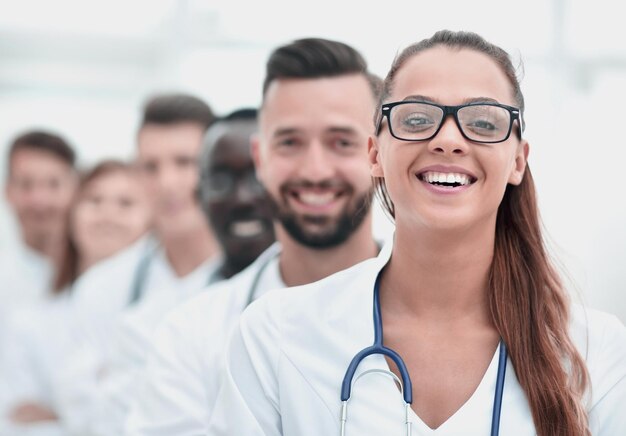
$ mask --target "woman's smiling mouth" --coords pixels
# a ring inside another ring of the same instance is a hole
[[[468,186],[474,183],[477,179],[467,174],[459,173],[450,173],[430,171],[428,171],[418,174],[418,178],[422,181],[437,186],[452,188],[463,186]]]

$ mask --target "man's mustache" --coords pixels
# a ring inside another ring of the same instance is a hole
[[[315,182],[307,180],[300,180],[290,181],[286,182],[281,185],[281,192],[300,189],[323,190],[333,189],[336,190],[351,190],[352,186],[348,183],[342,180],[336,179],[328,179],[323,181]]]

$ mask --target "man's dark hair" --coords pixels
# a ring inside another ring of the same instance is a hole
[[[220,121],[232,122],[233,121],[253,121],[257,119],[258,115],[258,110],[254,108],[242,108],[233,111],[220,119]]]
[[[273,51],[266,64],[266,75],[263,86],[263,97],[273,81],[283,79],[315,79],[327,77],[333,77],[352,74],[362,74],[369,82],[375,99],[377,100],[383,85],[381,79],[369,72],[366,61],[360,53],[345,43],[319,38],[304,38],[280,47]]]
[[[9,174],[12,158],[19,150],[33,150],[47,153],[57,158],[73,168],[76,162],[76,155],[74,149],[61,137],[55,134],[49,132],[38,130],[32,130],[24,133],[15,138],[10,146],[8,159],[9,167]]]
[[[190,95],[178,93],[172,94],[161,94],[153,96],[146,102],[144,106],[141,127],[150,124],[168,125],[188,122],[200,124],[205,130],[214,122],[216,118],[209,105],[200,99]]]
[[[203,175],[207,168],[205,164],[209,158],[208,156],[211,152],[218,139],[226,132],[219,130],[220,126],[239,123],[247,123],[256,124],[258,116],[258,109],[245,107],[236,109],[226,115],[221,117],[215,121],[214,125],[209,131],[203,142],[203,149],[200,161],[201,172]],[[213,129],[218,129],[219,136],[211,136]]]

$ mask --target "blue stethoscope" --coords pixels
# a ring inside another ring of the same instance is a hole
[[[399,384],[404,401],[405,415],[406,435],[411,436],[411,422],[409,418],[409,410],[412,403],[412,383],[406,366],[400,355],[393,350],[383,345],[383,329],[379,295],[380,281],[380,273],[376,279],[374,287],[373,306],[374,344],[356,354],[352,360],[347,370],[342,383],[341,394],[342,407],[341,414],[341,436],[345,436],[345,430],[347,419],[348,403],[350,399],[352,386],[363,376],[372,373],[381,373],[389,375]],[[507,352],[506,346],[501,339],[500,347],[496,386],[493,405],[491,429],[490,436],[499,436],[500,419],[503,393],[506,372]],[[373,369],[363,372],[354,380],[356,371],[360,363],[367,357],[375,354],[387,356],[395,363],[400,374],[401,380],[392,372],[381,369]]]

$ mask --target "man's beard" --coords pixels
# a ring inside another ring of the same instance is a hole
[[[296,214],[287,204],[287,197],[291,188],[295,186],[320,187],[329,186],[327,182],[316,184],[308,182],[293,183],[287,182],[280,187],[280,201],[267,193],[275,217],[293,239],[304,246],[315,249],[326,249],[338,246],[345,242],[361,225],[369,212],[374,190],[370,189],[354,198],[355,192],[352,186],[342,183],[343,195],[348,196],[348,201],[338,216],[312,215]],[[320,230],[310,231],[306,228],[313,225]]]

